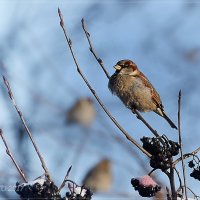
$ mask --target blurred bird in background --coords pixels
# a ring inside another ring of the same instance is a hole
[[[74,105],[70,108],[67,114],[67,123],[70,124],[80,124],[84,126],[85,127],[90,127],[96,116],[96,111],[92,99],[88,98],[82,98],[78,100],[77,100]]]
[[[87,188],[91,189],[94,192],[106,192],[110,190],[112,183],[112,171],[111,164],[110,160],[106,159],[103,159],[98,163],[91,169],[88,172],[83,180],[83,185]]]

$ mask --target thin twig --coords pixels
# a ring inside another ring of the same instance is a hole
[[[19,109],[17,105],[14,97],[9,83],[5,76],[3,76],[4,84],[6,85],[10,99],[11,99],[14,106],[21,120],[23,125],[24,125],[25,129],[27,132],[32,143],[39,158],[41,162],[42,166],[43,170],[44,169],[46,177],[51,181],[50,175],[47,168],[43,158],[40,153],[38,148],[32,136],[32,134],[27,125],[24,118],[22,113]]]
[[[156,137],[160,137],[156,130],[154,130],[151,126],[142,116],[138,111],[134,109],[135,110],[131,110],[133,114],[136,114],[136,117],[144,123],[148,128]]]
[[[185,168],[184,160],[183,155],[183,146],[182,142],[181,129],[181,123],[180,125],[181,117],[181,90],[179,91],[178,102],[178,125],[179,141],[181,155],[182,169],[184,181],[184,188],[186,200],[188,200],[187,187],[186,175]]]
[[[192,152],[190,153],[185,154],[183,155],[183,159],[186,159],[190,157],[195,155],[196,154],[200,151],[200,147],[198,148]],[[179,158],[173,162],[173,167],[176,167],[174,166],[182,160],[182,158],[181,157]]]
[[[179,193],[179,189],[182,190],[182,196],[184,192],[182,182],[179,171],[175,168],[174,169],[177,175],[179,180],[179,185],[180,183],[179,188],[177,191],[177,193]]]
[[[198,200],[200,197],[200,196],[196,195],[188,186],[187,189],[194,195],[194,199],[195,198]],[[181,186],[177,191],[181,190],[182,188],[182,191],[184,186],[183,185],[181,189]],[[183,199],[183,198],[182,197],[182,199]]]
[[[170,182],[171,191],[172,195],[172,200],[177,200],[177,195],[175,186],[174,173],[174,168],[170,167],[170,172],[168,177]]]
[[[90,39],[90,33],[87,31],[84,19],[82,19],[82,27],[84,31],[89,44],[89,48],[91,52],[101,67],[105,74],[108,79],[110,78],[110,76],[105,68],[105,66],[103,64],[102,58],[101,60],[97,55],[97,54],[94,49],[92,43]],[[156,130],[153,129],[150,125],[141,115],[137,110],[132,110],[132,113],[135,114],[138,119],[142,121],[153,134],[157,137],[159,137],[159,135]]]
[[[69,176],[69,174],[72,168],[72,167],[71,165],[67,172],[66,176],[65,176],[63,181],[61,185],[58,190],[58,193],[60,193],[60,192],[65,185],[67,180]]]
[[[150,176],[153,172],[157,170],[156,168],[152,169],[148,174]]]
[[[28,182],[26,178],[24,173],[23,172],[23,171],[19,166],[15,160],[11,152],[5,139],[3,135],[3,132],[1,128],[0,131],[0,135],[4,144],[6,148],[6,152],[13,162],[18,171],[20,175],[26,183]]]
[[[187,187],[190,192],[194,195],[194,198],[199,199],[200,197],[200,196],[196,195],[189,187]]]
[[[152,155],[148,152],[133,139],[119,124],[116,120],[106,108],[97,95],[95,91],[91,86],[83,74],[81,70],[74,54],[74,52],[72,46],[72,42],[70,38],[69,38],[64,24],[64,20],[61,12],[59,8],[58,7],[58,12],[60,20],[60,25],[63,30],[64,34],[70,50],[72,56],[75,64],[77,68],[78,73],[79,73],[86,84],[87,86],[90,90],[98,102],[101,106],[102,108],[109,117],[113,122],[121,131],[130,142],[131,142],[136,146],[145,154],[150,158],[151,156]]]
[[[105,74],[106,74],[106,75],[109,80],[110,76],[109,73],[108,73],[103,64],[103,60],[97,56],[97,55],[93,47],[90,39],[90,35],[86,28],[84,19],[81,20],[82,24],[82,27],[84,31],[88,41],[90,47],[89,48],[91,52],[94,56],[96,60],[97,60]]]

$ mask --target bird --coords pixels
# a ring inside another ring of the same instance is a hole
[[[67,118],[66,120],[68,124],[79,124],[85,127],[90,127],[94,120],[96,116],[96,111],[93,100],[91,98],[87,97],[83,97],[83,98],[78,99],[74,104],[68,111],[67,114]]]
[[[112,171],[110,159],[104,158],[87,172],[82,182],[84,186],[84,187],[88,188],[92,190],[92,192],[106,192],[111,188],[112,182]]]
[[[126,59],[122,60],[120,60],[114,67],[116,70],[114,74],[109,78],[108,87],[112,93],[112,94],[117,95],[127,108],[131,109],[134,113],[134,110],[138,110],[140,112],[146,112],[153,111],[157,114],[164,118],[170,125],[173,128],[177,129],[176,125],[172,122],[172,121],[166,114],[160,97],[158,93],[154,87],[144,74],[139,70],[137,66],[133,61]]]

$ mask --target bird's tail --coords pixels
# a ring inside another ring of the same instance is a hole
[[[155,110],[156,113],[164,118],[165,118],[165,120],[169,123],[171,127],[177,129],[177,127],[166,114],[163,109],[159,108],[157,108],[156,112]]]
[[[177,129],[177,127],[165,113],[164,111],[162,112],[163,116],[170,125],[171,127]]]

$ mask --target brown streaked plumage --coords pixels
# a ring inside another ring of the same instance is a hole
[[[85,127],[90,127],[92,124],[96,116],[96,112],[95,108],[94,103],[91,98],[85,97],[87,98],[81,98],[77,100],[73,106],[69,109],[67,113],[67,117],[66,120],[68,124],[79,124],[84,126]]]
[[[121,100],[128,108],[132,110],[135,109],[141,112],[146,112],[153,111],[164,118],[165,118],[172,128],[176,128],[177,129],[176,125],[172,122],[166,114],[165,114],[163,105],[159,95],[156,90],[150,82],[142,72],[140,72],[136,64],[130,60],[120,60],[114,67],[117,71],[110,77],[109,81],[108,86],[112,93],[118,96]]]
[[[89,188],[94,192],[106,192],[111,188],[112,182],[112,173],[111,164],[110,160],[106,159],[103,159],[98,163],[91,169],[88,172],[82,182],[85,187]]]

